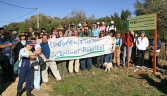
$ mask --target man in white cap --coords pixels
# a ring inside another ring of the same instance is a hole
[[[78,30],[78,34],[82,33],[80,32],[82,28],[82,24],[80,22],[78,25],[77,32]]]
[[[114,21],[111,21],[111,23],[108,27],[107,25],[106,31],[107,35],[110,31],[111,30],[115,30],[116,33],[116,26],[114,25]]]
[[[101,23],[97,22],[97,28],[100,28],[100,24]]]
[[[16,45],[19,41],[19,38],[17,34],[19,33],[15,31],[13,31],[12,34],[12,39],[15,43]]]

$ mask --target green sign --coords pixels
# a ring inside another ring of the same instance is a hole
[[[127,23],[126,21],[127,25],[127,29],[130,30],[149,30],[156,29],[157,23],[156,25],[157,21],[156,18],[157,20],[157,14],[155,13],[153,14],[151,14],[139,16],[130,18],[127,18]]]

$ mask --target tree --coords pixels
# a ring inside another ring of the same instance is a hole
[[[22,24],[19,29],[18,35],[19,34],[22,32],[27,32],[28,27],[24,24]]]
[[[167,20],[167,0],[143,0],[143,2],[140,2],[137,0],[135,4],[134,3],[135,7],[135,14],[138,15],[136,16],[149,14],[156,13],[158,14],[158,32],[160,36],[160,38],[164,40],[165,39],[165,35],[167,32],[167,22],[166,24]]]

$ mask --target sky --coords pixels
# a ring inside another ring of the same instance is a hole
[[[135,4],[136,0],[0,0],[0,1],[14,5],[22,7],[31,8],[37,8],[39,9],[39,13],[45,14],[45,15],[53,17],[57,17],[64,18],[62,17],[67,16],[74,10],[82,10],[86,12],[87,17],[94,15],[96,19],[97,18],[113,15],[115,11],[119,15],[122,9],[125,10],[127,9],[131,11],[132,12],[134,12],[134,2]],[[25,9],[12,6],[5,4],[0,2],[0,13],[1,11],[0,18],[0,27],[9,24],[13,22],[21,22],[28,18],[29,18],[33,15],[36,15],[36,11],[33,11],[34,9]],[[25,16],[22,15],[24,15],[30,12],[31,12],[32,10],[33,12]],[[135,14],[131,15],[134,16],[134,15]],[[22,17],[23,18],[21,18],[18,17]]]

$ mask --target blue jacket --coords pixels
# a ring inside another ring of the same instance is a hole
[[[161,41],[158,37],[157,42],[157,46],[156,44],[157,48],[156,50],[162,49],[161,48]],[[151,44],[148,46],[154,46],[154,40],[151,40],[149,44]]]

